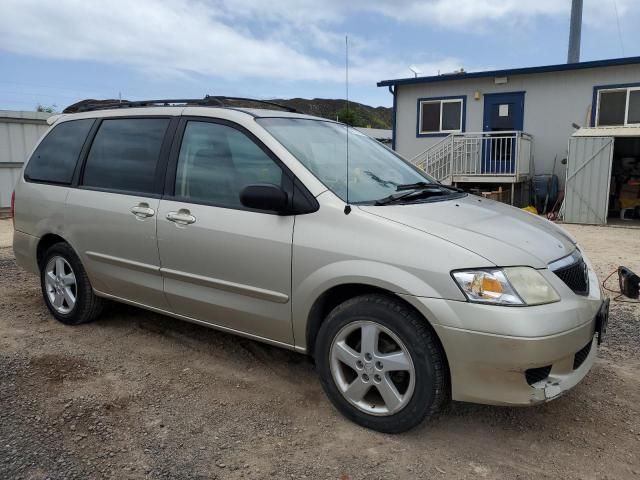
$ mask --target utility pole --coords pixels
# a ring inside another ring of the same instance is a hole
[[[568,49],[567,63],[576,63],[580,61],[581,26],[582,22],[583,0],[572,0],[572,4],[570,22],[569,44]]]

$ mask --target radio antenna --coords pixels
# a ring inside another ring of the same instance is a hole
[[[349,110],[349,55],[348,34],[345,37],[345,79],[346,101],[346,151],[346,204],[344,210],[345,215],[349,214],[351,210],[351,207],[349,203],[349,122],[350,117]]]

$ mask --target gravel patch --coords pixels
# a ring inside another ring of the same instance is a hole
[[[455,403],[437,419],[403,435],[385,435],[362,429],[341,417],[324,397],[311,362],[304,356],[127,306],[113,304],[97,322],[79,327],[66,327],[52,319],[42,301],[37,278],[22,272],[15,264],[11,248],[0,248],[0,479],[136,479],[147,478],[170,479],[407,479],[640,478],[640,307],[613,302],[609,336],[592,371],[573,391],[546,405],[521,409]],[[601,275],[622,263],[640,272],[640,236],[618,230],[568,226],[580,241]]]

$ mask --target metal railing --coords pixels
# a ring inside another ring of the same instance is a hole
[[[438,180],[443,181],[449,178],[453,180],[455,176],[510,177],[516,177],[527,176],[531,173],[532,147],[533,138],[530,134],[519,131],[505,131],[503,132],[485,132],[455,133],[446,137],[411,160],[414,164]]]

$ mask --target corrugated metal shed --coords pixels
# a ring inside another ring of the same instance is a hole
[[[50,113],[0,110],[0,208],[6,208],[10,206],[10,199],[14,186],[18,179],[23,164],[32,150],[36,143],[48,128],[46,120],[51,115]]]
[[[609,136],[572,136],[569,141],[569,150],[565,188],[564,221],[570,223],[593,224],[607,224],[611,170],[614,144],[614,138]]]

